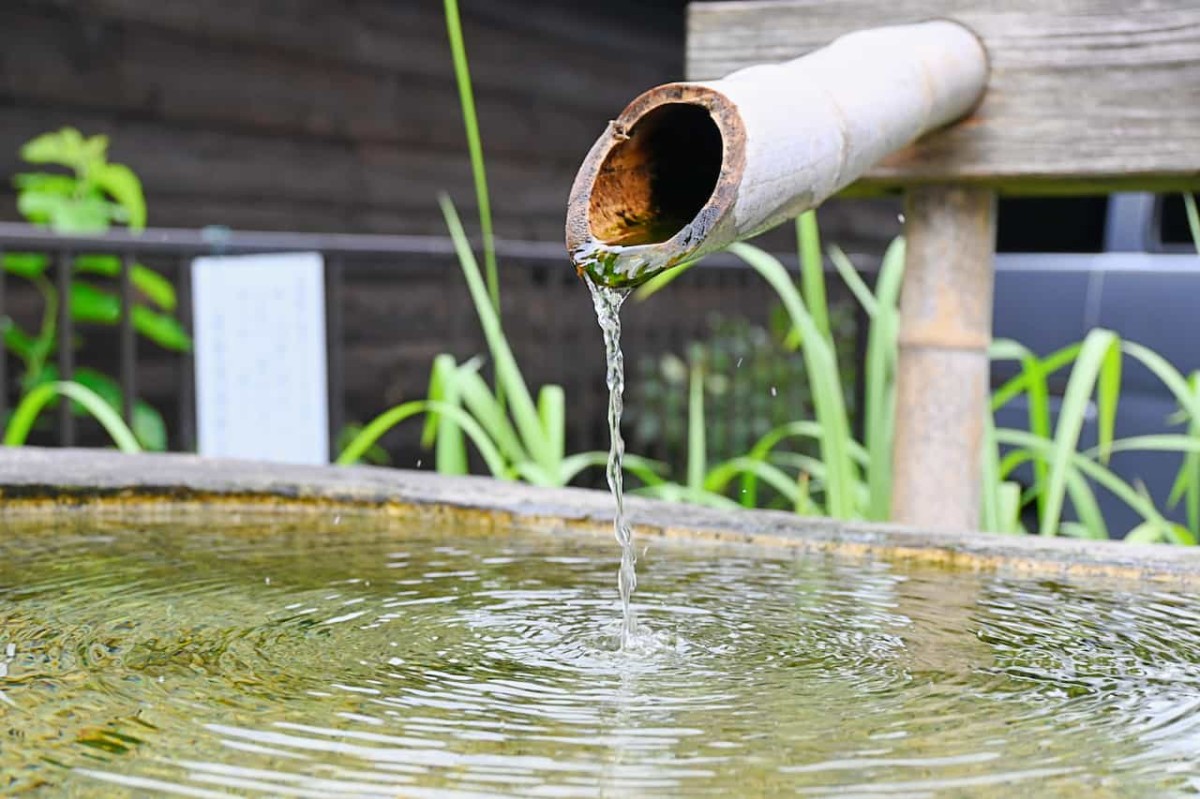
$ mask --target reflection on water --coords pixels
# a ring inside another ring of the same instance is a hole
[[[0,553],[0,792],[87,796],[139,795],[324,797],[765,795],[840,796],[1156,796],[1191,793],[1200,787],[1200,624],[1193,595],[914,570],[882,563],[654,543],[643,558],[637,645],[619,651],[611,542],[605,538],[434,533],[383,527],[347,517],[310,532],[239,525],[219,531],[198,525],[130,529],[114,523],[48,533],[6,531]]]

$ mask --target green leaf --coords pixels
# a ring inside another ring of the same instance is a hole
[[[112,197],[125,212],[126,222],[131,230],[138,233],[146,227],[147,210],[141,182],[130,168],[122,164],[105,163],[97,165],[91,176],[96,185]]]
[[[154,270],[136,263],[130,266],[130,279],[133,286],[150,301],[165,311],[172,312],[177,308],[177,297],[174,287],[169,280]],[[76,257],[74,263],[75,271],[80,274],[90,274],[119,279],[123,262],[118,256],[94,254],[83,254]]]
[[[98,254],[82,254],[75,257],[73,266],[76,274],[88,274],[114,278],[119,276],[121,267],[121,260],[117,256]]]
[[[83,136],[74,128],[67,127],[58,131],[42,134],[23,145],[20,151],[21,158],[30,163],[45,163],[56,164],[76,169],[83,165],[85,148]]]
[[[177,307],[177,295],[174,287],[168,279],[156,271],[140,264],[132,264],[130,272],[130,279],[134,287],[150,301],[163,310],[169,312],[174,312]]]
[[[70,197],[66,197],[55,193],[48,193],[36,191],[21,192],[17,199],[17,211],[30,222],[37,224],[49,224],[55,221],[73,201]]]
[[[5,253],[3,257],[3,266],[6,272],[27,279],[33,279],[44,274],[49,264],[49,258],[43,254],[27,253],[17,253]]]
[[[91,284],[77,280],[72,282],[70,289],[70,310],[73,319],[79,322],[106,324],[115,324],[119,321],[121,312],[119,298],[112,294]]]
[[[67,175],[51,173],[24,173],[14,176],[14,185],[18,190],[23,192],[27,191],[42,194],[55,194],[63,196],[70,196],[75,193],[78,183],[77,179]]]
[[[110,140],[104,135],[94,135],[83,140],[80,152],[80,162],[84,169],[90,169],[103,164],[107,159],[107,152]]]
[[[37,345],[37,340],[22,329],[8,317],[4,317],[4,325],[3,334],[5,347],[15,355],[24,360],[31,358],[35,353]]]
[[[184,352],[191,350],[192,342],[190,337],[175,318],[153,311],[145,306],[135,305],[131,314],[134,328],[142,335],[166,349]]]

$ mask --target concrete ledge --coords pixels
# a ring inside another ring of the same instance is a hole
[[[580,489],[547,489],[477,477],[448,477],[422,472],[363,467],[310,467],[210,459],[181,454],[127,455],[105,450],[0,448],[0,522],[51,516],[118,513],[139,515],[247,510],[296,514],[340,508],[349,511],[443,521],[490,527],[611,534],[612,501],[607,493]],[[965,569],[1032,574],[1052,578],[1097,577],[1144,581],[1200,584],[1200,549],[973,533],[936,534],[892,525],[841,522],[772,511],[726,511],[634,498],[627,503],[638,536],[730,543],[923,563]]]

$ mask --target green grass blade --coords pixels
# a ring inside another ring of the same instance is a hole
[[[794,505],[802,501],[799,492],[799,488],[794,480],[779,468],[759,460],[747,457],[737,457],[724,462],[715,467],[703,480],[701,489],[705,491],[720,495],[730,482],[744,472],[752,472],[760,479],[771,486]],[[689,486],[691,490],[696,490],[694,486]]]
[[[867,518],[881,522],[890,518],[893,477],[892,466],[898,357],[899,311],[899,296],[904,272],[905,241],[898,237],[889,246],[884,256],[876,285],[875,304],[876,309],[868,335],[865,367],[864,428],[869,459],[867,467],[868,495]]]
[[[876,300],[870,289],[863,280],[844,251],[836,245],[831,245],[828,250],[830,259],[839,275],[861,306],[868,317],[873,318],[876,313]]]
[[[1049,377],[1076,360],[1082,347],[1082,342],[1069,345],[1041,359],[1041,367],[1045,377]],[[1014,398],[1027,391],[1028,387],[1026,374],[1022,373],[1006,382],[992,394],[991,406],[993,411],[999,410]],[[1000,340],[1000,346],[1004,346],[1009,340]],[[995,341],[993,347],[997,346]]]
[[[78,383],[67,381],[55,381],[42,384],[29,391],[15,408],[5,431],[4,442],[5,446],[22,446],[26,441],[37,419],[46,406],[56,397],[60,396],[77,403],[101,425],[121,452],[136,453],[143,451],[135,436],[116,410],[97,393]]]
[[[683,502],[705,506],[726,509],[738,509],[739,505],[725,496],[708,492],[694,490],[676,483],[663,483],[655,485],[642,487],[631,492],[641,496],[673,502]]]
[[[1194,195],[1189,192],[1183,194],[1183,199],[1190,232],[1198,255],[1200,255],[1200,217]]]
[[[1107,350],[1101,365],[1096,391],[1099,456],[1102,463],[1108,463],[1115,432],[1115,426],[1121,381],[1122,363],[1122,353],[1118,342]]]
[[[1064,481],[1066,468],[1075,469],[1122,500],[1145,520],[1165,527],[1169,525],[1154,505],[1146,496],[1118,477],[1107,468],[1076,452],[1068,452],[1064,469]],[[1023,431],[1001,428],[996,430],[997,440],[1002,443],[1038,452],[1039,456],[1048,458],[1053,462],[1058,456],[1057,441],[1050,442]],[[1170,534],[1183,541],[1175,531]]]
[[[472,85],[457,0],[444,0],[444,9],[454,68],[455,77],[461,105],[477,201],[482,239],[488,292],[493,307],[499,314],[500,308],[499,283],[490,202],[485,165]]]
[[[703,485],[707,467],[703,385],[704,381],[703,367],[698,357],[693,354],[689,372],[688,446],[687,459],[687,486],[693,490],[699,490]]]
[[[463,428],[454,419],[438,412],[437,431],[434,452],[435,468],[439,473],[447,475],[466,475],[469,471],[469,464]],[[466,372],[457,368],[443,383],[439,406],[452,407],[458,409],[462,408],[461,382]]]
[[[1162,451],[1186,453],[1200,452],[1200,439],[1188,434],[1173,433],[1132,436],[1115,440],[1110,447],[1113,453],[1125,451]],[[1081,453],[1086,456],[1097,456],[1099,448],[1095,447]]]
[[[995,340],[990,349],[991,360],[1014,360],[1021,364],[1024,387],[1027,397],[1027,413],[1029,428],[1032,433],[1047,439],[1051,437],[1051,410],[1047,374],[1043,361],[1027,348],[1017,342],[1005,339]],[[1044,459],[1034,458],[1033,463],[1039,513],[1044,512],[1045,490],[1047,484],[1049,467]]]
[[[1020,497],[1020,486],[1012,482],[1005,482],[1000,484],[998,496],[1000,527],[1000,532],[1012,534],[1024,533],[1020,519],[1021,502]]]
[[[855,465],[849,454],[851,437],[836,355],[829,341],[820,332],[786,270],[778,260],[761,250],[748,244],[738,243],[728,249],[757,271],[775,290],[796,327],[800,330],[803,346],[802,351],[811,388],[817,420],[822,427],[821,452],[829,470],[827,509],[833,517],[846,519],[861,515],[854,501],[854,488],[857,478]]]
[[[1110,331],[1098,329],[1092,331],[1085,339],[1072,371],[1060,408],[1056,429],[1039,528],[1040,535],[1054,535],[1059,523],[1065,496],[1067,472],[1078,446],[1078,442],[1091,395],[1096,386],[1099,374],[1109,357],[1110,351],[1119,347],[1119,338]]]
[[[1186,479],[1186,506],[1189,530],[1193,536],[1200,538],[1200,451],[1186,454],[1180,474]],[[1194,414],[1189,417],[1188,435],[1200,442],[1200,414]],[[1189,381],[1196,404],[1200,406],[1200,372],[1193,372]],[[1196,239],[1200,242],[1200,236]]]
[[[656,485],[666,482],[662,476],[667,470],[666,464],[628,453],[623,457],[623,468],[626,473],[634,475],[646,485]],[[608,452],[593,451],[574,454],[564,458],[561,473],[563,486],[567,484],[585,469],[593,467],[603,468],[607,466]]]
[[[1193,390],[1187,379],[1172,365],[1164,358],[1145,346],[1124,340],[1120,345],[1123,352],[1148,368],[1168,389],[1187,415],[1194,419],[1200,417],[1200,395]]]
[[[1079,519],[1079,524],[1086,532],[1086,537],[1097,540],[1107,540],[1109,536],[1108,528],[1091,487],[1088,483],[1077,471],[1072,469],[1067,472],[1067,487],[1071,502]]]
[[[819,231],[815,211],[809,210],[795,219],[801,279],[801,295],[816,328],[826,339],[832,343],[822,254]]]
[[[1000,493],[1002,482],[1000,478],[999,457],[999,449],[996,439],[994,421],[990,412],[985,414],[982,448],[981,529],[986,532],[1002,532],[1000,510],[1001,506]]]
[[[633,294],[633,298],[639,302],[644,301],[656,294],[678,278],[703,259],[685,262],[663,271],[648,280],[637,288]]]
[[[514,464],[530,460],[515,430],[504,409],[483,378],[475,370],[467,371],[460,368],[456,381],[457,394],[461,402],[481,426],[509,463]]]
[[[377,441],[395,426],[417,414],[434,412],[460,426],[479,451],[492,475],[502,479],[510,479],[510,474],[499,451],[476,421],[462,409],[444,402],[427,400],[414,400],[394,407],[381,414],[364,427],[348,444],[336,460],[337,465],[348,465],[358,462]]]
[[[444,400],[447,381],[454,380],[457,374],[458,366],[456,359],[451,355],[443,353],[436,356],[433,361],[426,397],[431,400],[440,401]],[[433,447],[437,439],[439,416],[435,413],[430,413],[426,415],[422,430],[421,443],[422,448],[428,449]]]
[[[544,431],[534,402],[503,332],[499,315],[490,303],[475,259],[454,206],[446,196],[442,195],[439,201],[493,360],[497,382],[510,402],[512,415],[525,447],[534,461],[548,471],[553,471],[555,467],[554,453]]]
[[[538,412],[556,474],[561,472],[562,462],[565,456],[566,417],[566,404],[565,393],[561,385],[549,384],[541,388],[538,395]],[[565,484],[565,480],[559,484]]]

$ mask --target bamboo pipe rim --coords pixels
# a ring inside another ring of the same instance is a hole
[[[672,83],[653,88],[631,101],[593,145],[576,176],[569,199],[566,224],[566,246],[573,255],[591,248],[620,247],[623,230],[643,225],[669,226],[670,234],[625,248],[643,250],[664,267],[679,264],[723,222],[731,220],[746,162],[746,127],[735,105],[724,93],[700,84]],[[696,210],[685,217],[661,206],[661,194],[672,187],[658,185],[660,160],[686,154],[714,130],[720,141],[720,162],[710,188],[692,185],[687,196],[670,201]],[[674,120],[666,117],[675,108],[700,108],[706,114],[674,114]]]

